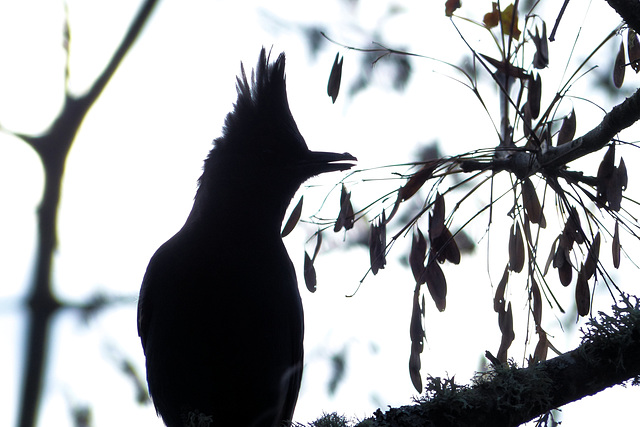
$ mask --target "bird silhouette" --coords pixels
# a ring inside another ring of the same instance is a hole
[[[238,97],[232,112],[227,115],[221,137],[216,139],[204,165],[192,209],[183,227],[153,254],[143,279],[138,306],[138,331],[145,354],[149,390],[157,412],[168,427],[209,426],[273,427],[288,423],[292,418],[299,391],[303,364],[303,311],[294,268],[281,239],[280,231],[287,206],[302,183],[314,175],[351,168],[356,158],[349,154],[310,151],[298,129],[289,108],[286,91],[284,52],[271,65],[263,47],[250,85],[242,65],[237,82]]]

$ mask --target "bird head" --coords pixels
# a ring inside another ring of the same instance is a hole
[[[347,170],[354,165],[355,157],[347,153],[316,152],[309,149],[296,124],[289,107],[286,89],[284,53],[280,54],[274,63],[269,64],[269,56],[262,48],[257,66],[248,81],[243,65],[237,81],[238,97],[232,112],[227,115],[222,136],[214,141],[214,146],[207,157],[198,192],[207,191],[208,186],[215,187],[211,191],[219,192],[221,186],[256,197],[286,199],[285,208],[301,184],[310,177],[327,172]]]

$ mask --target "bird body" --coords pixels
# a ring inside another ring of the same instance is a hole
[[[286,94],[283,53],[271,66],[263,48],[250,86],[243,69],[238,81],[238,98],[233,112],[227,116],[222,137],[217,139],[207,159],[191,213],[181,230],[158,249],[151,259],[143,280],[138,307],[138,330],[145,353],[149,389],[157,411],[169,427],[197,425],[223,426],[274,427],[291,420],[297,399],[302,374],[304,319],[295,271],[280,236],[280,227],[287,207],[301,183],[315,174],[351,168],[352,163],[335,163],[355,159],[352,155],[309,151],[289,110]]]

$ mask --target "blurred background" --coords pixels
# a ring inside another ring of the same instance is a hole
[[[498,92],[486,74],[477,85],[488,106],[488,113],[451,67],[423,57],[386,58],[370,65],[378,56],[350,50],[328,41],[321,33],[344,45],[370,49],[379,44],[438,59],[471,70],[470,51],[444,12],[444,2],[331,0],[322,2],[250,1],[160,0],[139,37],[84,120],[69,155],[64,175],[52,279],[56,298],[72,307],[57,312],[51,324],[38,426],[77,426],[74,413],[90,411],[91,425],[162,425],[150,404],[141,404],[134,374],[123,372],[123,362],[144,381],[144,359],[136,328],[136,298],[147,263],[154,251],[181,227],[191,207],[203,161],[236,99],[235,80],[243,61],[247,70],[255,66],[261,46],[287,54],[287,85],[291,110],[310,149],[353,153],[359,159],[358,168],[368,172],[346,178],[356,209],[400,186],[388,169],[368,169],[418,160],[435,142],[442,156],[498,145],[492,121],[499,121]],[[83,95],[105,67],[141,5],[128,0],[55,2],[40,0],[0,1],[0,6],[0,343],[0,425],[17,426],[25,347],[26,319],[24,304],[32,278],[36,234],[36,210],[43,190],[43,171],[37,154],[14,133],[37,135],[46,131],[63,105],[67,59],[69,93]],[[367,228],[363,220],[349,235],[328,233],[317,261],[318,291],[311,295],[302,285],[304,250],[313,251],[316,226],[302,222],[285,241],[298,273],[306,316],[305,371],[295,420],[308,423],[324,413],[336,411],[354,419],[367,417],[378,408],[410,404],[417,394],[408,375],[409,329],[414,280],[406,261],[411,235],[398,239],[385,268],[375,276],[368,274]],[[491,299],[506,262],[504,231],[490,239],[486,217],[465,229],[472,246],[459,266],[445,266],[449,288],[447,310],[440,314],[429,300],[425,316],[427,344],[422,359],[422,375],[451,376],[464,383],[485,366],[484,350],[496,352],[501,339]],[[550,68],[545,71],[543,102],[550,102],[563,81],[621,21],[605,2],[571,2],[550,49]],[[599,66],[575,82],[557,117],[577,109],[577,136],[591,129],[611,107],[632,93],[638,79],[632,75],[621,89],[612,93],[611,72],[620,37],[606,44],[589,63]],[[640,397],[637,390],[618,387],[562,408],[563,425],[629,424],[634,414],[623,408]],[[339,182],[345,175],[332,174],[307,182],[302,219],[314,214],[335,219],[339,209]],[[547,310],[545,316],[556,347],[565,352],[578,345],[583,320],[577,321],[570,290],[560,289],[557,298],[566,302],[567,314]],[[473,48],[496,57],[495,46],[486,31],[458,19],[457,23]],[[330,69],[337,52],[345,56],[341,90],[335,105],[326,94]],[[491,1],[466,2],[458,14],[480,21],[491,8]],[[459,225],[490,201],[490,193],[484,190],[459,211]],[[559,12],[559,2],[546,2],[536,10],[550,29]],[[526,329],[517,332],[510,354],[522,366],[525,352]],[[514,315],[526,318],[526,292],[513,287]],[[637,269],[629,261],[614,277],[627,287]],[[593,311],[608,309],[613,300],[598,289]],[[634,169],[629,166],[629,197],[633,197]],[[494,228],[506,217],[506,209],[496,214]],[[73,309],[96,300],[95,310]],[[557,218],[551,206],[546,213],[548,223]],[[637,126],[624,133],[631,142]]]

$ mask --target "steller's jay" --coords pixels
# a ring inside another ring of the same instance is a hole
[[[249,85],[243,66],[237,81],[238,97],[232,112],[227,115],[222,136],[216,139],[204,165],[193,207],[183,227],[154,253],[143,279],[138,306],[138,331],[146,357],[147,381],[156,410],[168,427],[197,426],[277,427],[291,420],[299,392],[303,361],[303,311],[294,269],[281,239],[280,230],[287,206],[301,184],[313,175],[352,168],[354,159],[349,153],[310,152],[289,110],[285,82],[285,57],[283,53],[271,65],[263,47]]]

